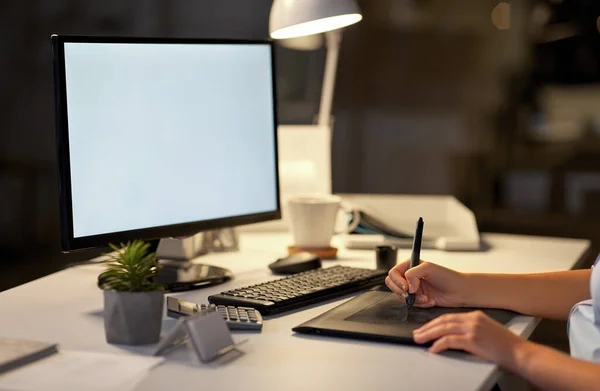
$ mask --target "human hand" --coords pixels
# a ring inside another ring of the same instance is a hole
[[[385,281],[386,285],[394,292],[400,296],[404,297],[407,292],[415,293],[415,306],[425,308],[436,306],[451,307],[458,307],[467,305],[466,299],[469,295],[469,288],[467,282],[468,278],[464,274],[441,266],[433,263],[425,262],[421,262],[418,266],[409,269],[410,259],[397,265],[389,271]]]
[[[519,349],[523,348],[528,342],[513,333],[501,324],[479,311],[474,311],[469,313],[447,314],[440,316],[417,329],[413,333],[413,337],[416,343],[423,344],[433,340],[436,340],[428,350],[433,353],[438,353],[450,349],[463,350],[488,361],[494,362],[506,369],[514,371],[517,353]]]

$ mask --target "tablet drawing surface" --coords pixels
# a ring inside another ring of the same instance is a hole
[[[443,314],[450,313],[463,313],[477,310],[473,308],[447,308],[443,307],[423,308],[413,307],[409,312],[403,299],[390,292],[380,291],[368,291],[292,329],[300,333],[316,334],[349,338],[376,340],[390,342],[414,344],[412,336],[413,330]],[[511,311],[496,309],[481,309],[486,314],[502,324],[507,324],[517,313]]]

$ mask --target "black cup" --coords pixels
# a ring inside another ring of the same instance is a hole
[[[376,246],[376,265],[377,269],[385,270],[389,270],[394,267],[397,263],[397,248],[394,246],[389,246],[386,245],[382,246]]]

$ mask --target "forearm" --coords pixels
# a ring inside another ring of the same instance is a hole
[[[513,363],[508,365],[508,369],[543,390],[600,390],[600,365],[585,361],[575,359],[561,352],[532,342],[525,341],[516,349]]]
[[[465,306],[484,308],[500,308],[507,309],[530,315],[551,319],[565,320],[574,304],[590,298],[589,283],[592,270],[576,270],[574,271],[529,274],[466,274],[467,280]]]

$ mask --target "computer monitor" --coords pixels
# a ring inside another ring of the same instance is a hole
[[[192,235],[201,231],[278,219],[282,216],[280,211],[277,145],[277,126],[273,42],[265,41],[94,37],[53,35],[51,39],[54,59],[56,124],[59,176],[62,250],[66,252],[141,239],[145,240]]]

